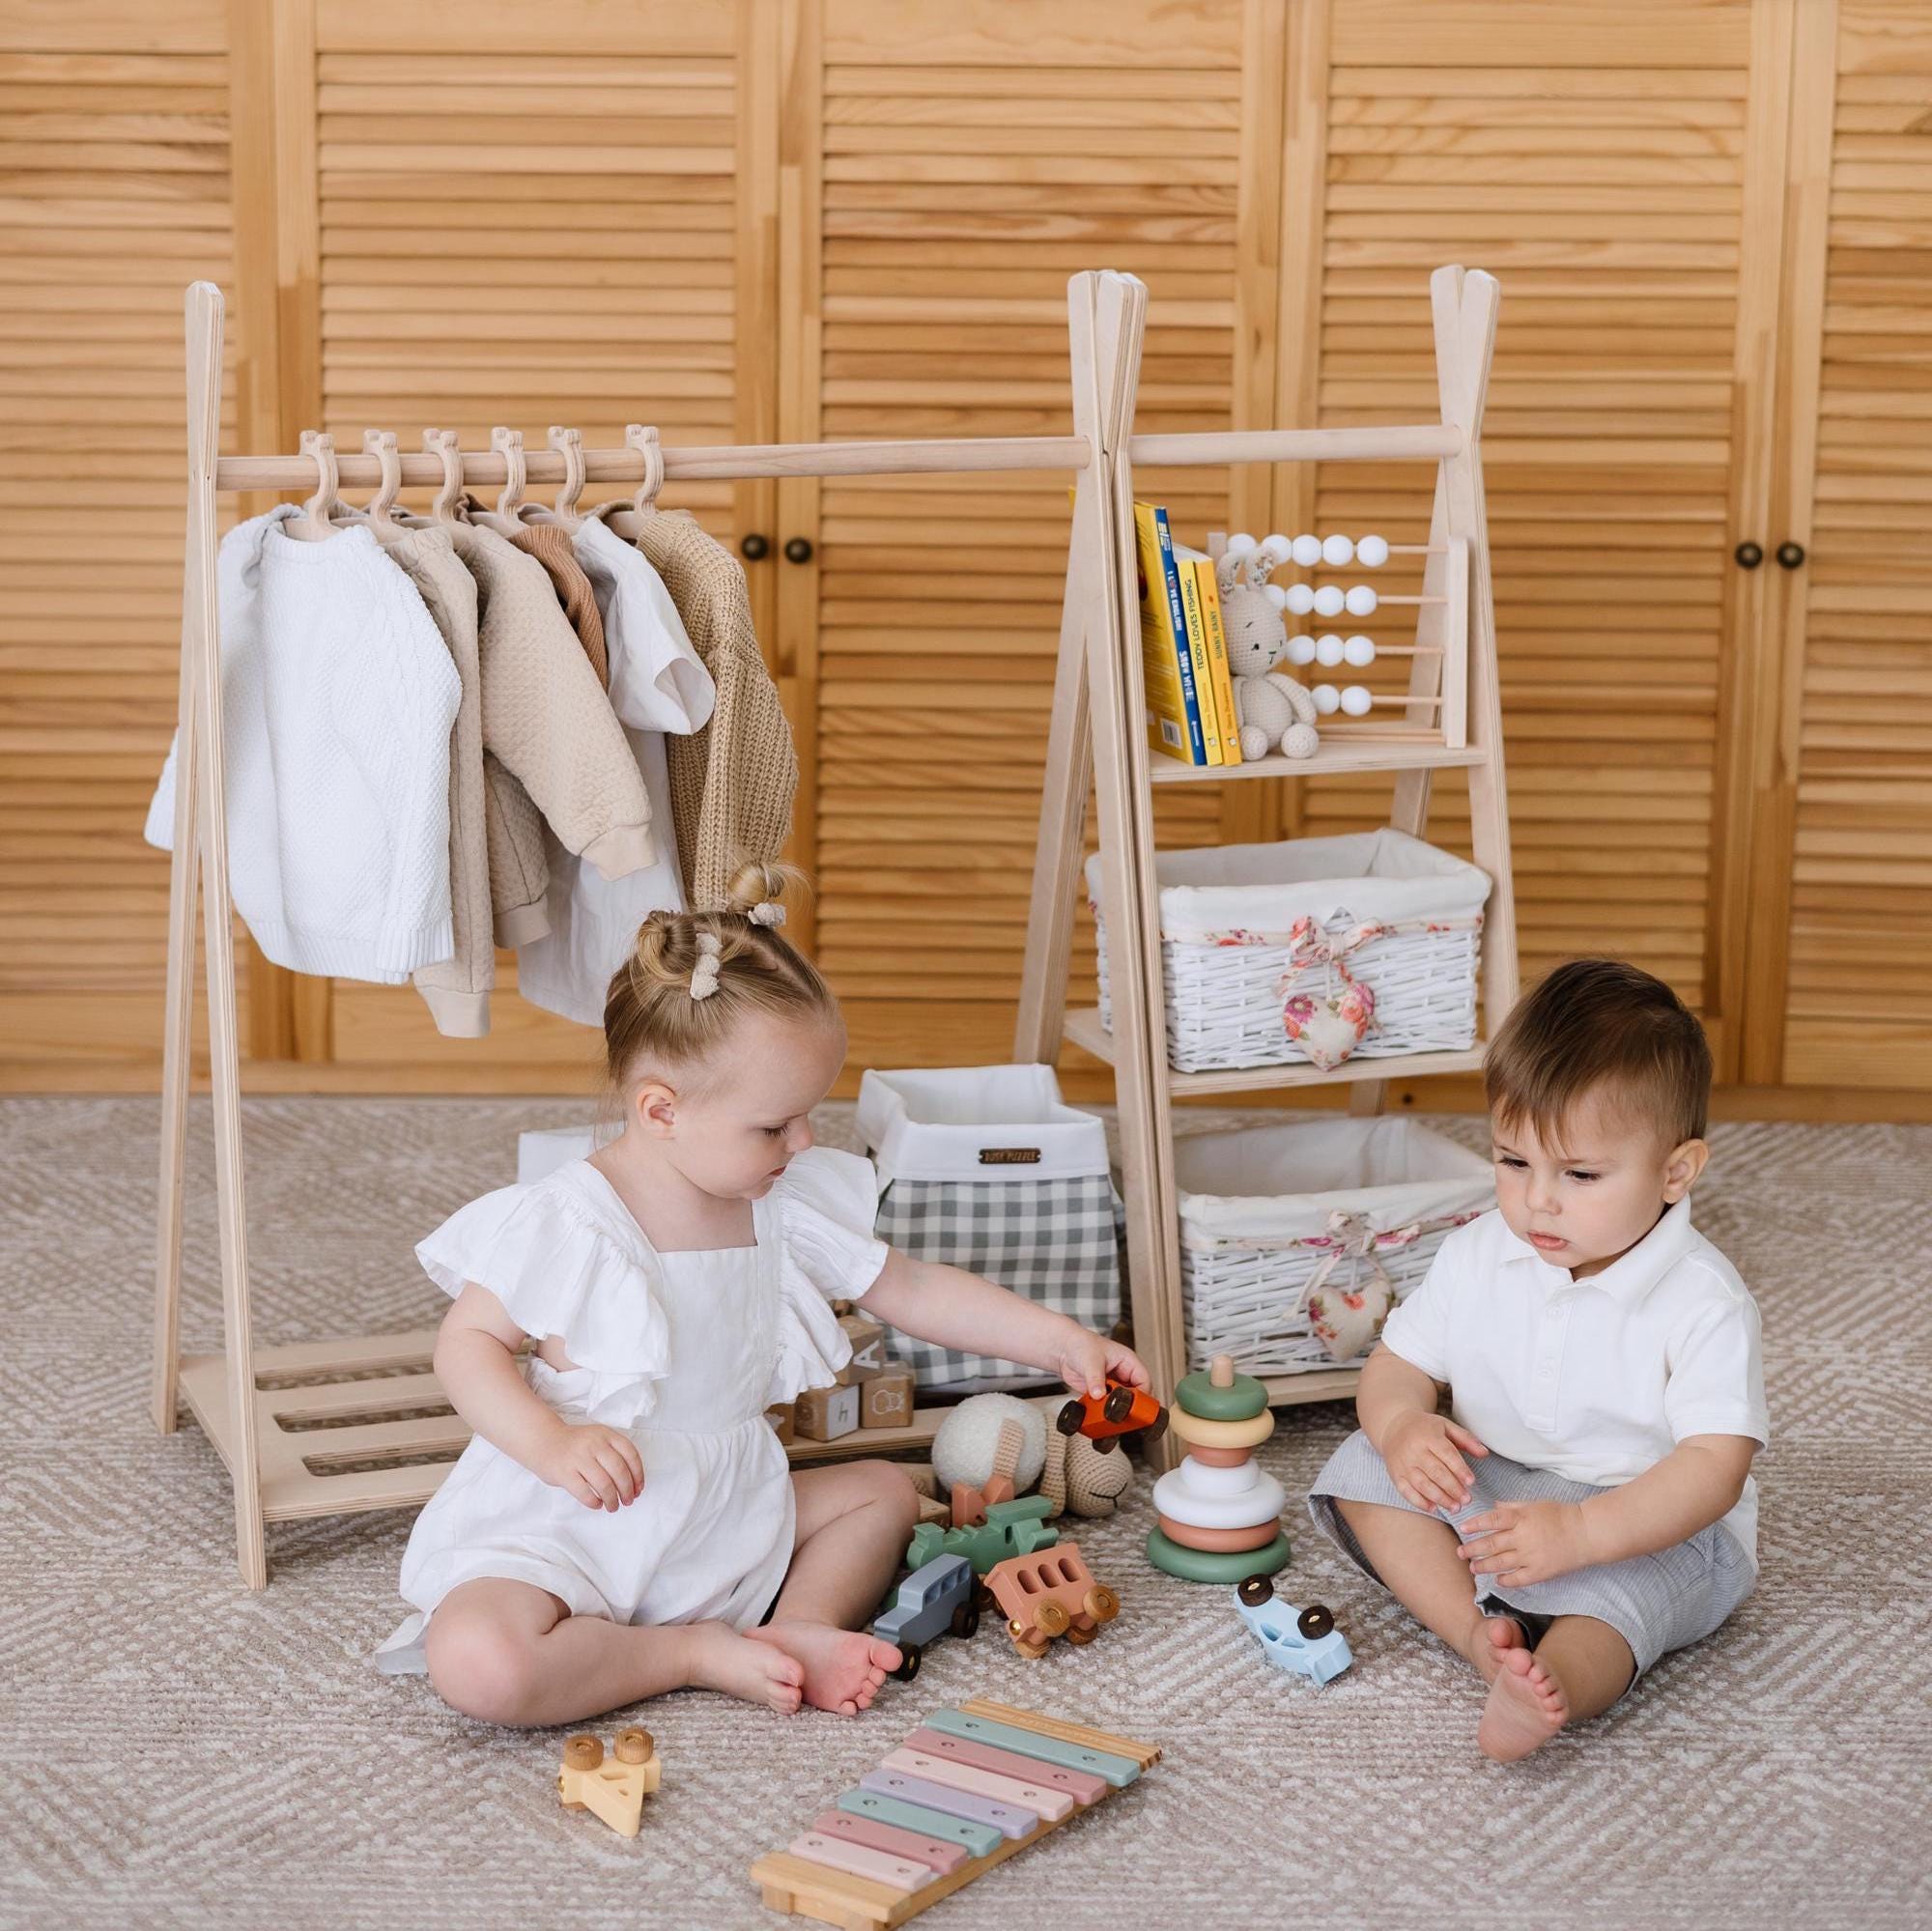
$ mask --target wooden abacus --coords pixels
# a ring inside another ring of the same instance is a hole
[[[980,1698],[937,1712],[786,1846],[756,1860],[751,1872],[769,1907],[856,1931],[882,1931],[899,1925],[1137,1778],[1162,1755],[1159,1747]]]

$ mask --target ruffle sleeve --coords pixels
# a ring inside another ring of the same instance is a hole
[[[858,1300],[874,1285],[892,1250],[871,1232],[877,1208],[877,1186],[870,1160],[832,1149],[812,1148],[795,1157],[772,1191],[780,1215],[780,1349],[768,1404],[788,1402],[807,1389],[831,1385],[851,1357],[851,1347],[831,1309],[832,1300]]]
[[[540,1182],[497,1189],[460,1209],[415,1247],[418,1260],[438,1286],[454,1298],[469,1281],[494,1293],[517,1326],[535,1339],[557,1336],[571,1364],[596,1377],[596,1418],[620,1424],[646,1416],[655,1403],[655,1385],[668,1371],[669,1330],[644,1256],[614,1237],[564,1185],[569,1169]]]

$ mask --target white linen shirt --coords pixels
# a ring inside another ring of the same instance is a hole
[[[1692,1227],[1689,1197],[1670,1207],[1649,1234],[1602,1271],[1579,1279],[1545,1260],[1492,1209],[1446,1237],[1422,1284],[1390,1313],[1380,1337],[1392,1352],[1450,1388],[1452,1416],[1494,1453],[1576,1481],[1603,1486],[1627,1484],[1662,1460],[1689,1435],[1721,1434],[1769,1441],[1757,1307],[1733,1264]],[[1756,1562],[1756,1490],[1747,1476],[1741,1498],[1720,1523]]]

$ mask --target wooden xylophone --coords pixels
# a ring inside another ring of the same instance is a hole
[[[783,1849],[762,1857],[751,1869],[768,1906],[856,1931],[880,1931],[902,1923],[1136,1778],[1161,1756],[1159,1747],[981,1699],[939,1710]]]

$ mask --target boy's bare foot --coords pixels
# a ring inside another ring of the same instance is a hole
[[[1521,1626],[1511,1616],[1483,1616],[1479,1612],[1463,1644],[1463,1652],[1487,1684],[1492,1684],[1503,1667],[1503,1657],[1509,1650],[1526,1648],[1526,1637]]]
[[[1492,1682],[1491,1692],[1477,1732],[1480,1749],[1496,1761],[1511,1762],[1525,1757],[1549,1740],[1563,1725],[1569,1717],[1568,1699],[1558,1681],[1532,1653],[1519,1645],[1498,1650],[1501,1666]]]
[[[808,1622],[778,1622],[748,1632],[748,1636],[796,1660],[803,1668],[803,1700],[830,1712],[850,1716],[869,1706],[890,1670],[901,1661],[897,1647],[866,1633]]]
[[[723,1624],[704,1624],[692,1628],[691,1684],[768,1706],[783,1714],[795,1714],[801,1706],[806,1671],[802,1662],[784,1652],[752,1640]]]

